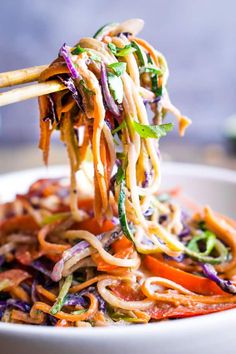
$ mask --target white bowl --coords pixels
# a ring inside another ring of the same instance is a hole
[[[236,354],[235,332],[236,326],[236,310],[229,310],[223,312],[192,318],[167,321],[145,325],[136,325],[124,327],[94,328],[59,328],[0,323],[0,354],[6,354],[116,354],[120,353],[139,354],[212,354]],[[174,163],[164,164],[163,188],[183,187],[184,191],[198,202],[202,204],[210,204],[216,210],[233,217],[236,210],[236,173],[232,171],[196,165]],[[14,173],[0,176],[0,201],[8,200],[14,197],[14,193],[23,193],[32,181],[42,177],[52,177],[65,175],[66,167],[60,167],[42,168]]]

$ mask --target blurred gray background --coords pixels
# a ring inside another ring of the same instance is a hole
[[[226,118],[236,112],[236,0],[219,1],[213,0],[151,0],[147,1],[141,0],[132,1],[124,0],[111,1],[105,0],[96,1],[64,0],[9,0],[5,1],[1,0],[0,7],[0,72],[36,65],[49,63],[57,54],[59,48],[65,41],[72,46],[82,36],[91,36],[102,25],[108,22],[119,21],[134,17],[140,17],[144,19],[146,24],[142,36],[165,54],[170,68],[169,90],[172,101],[194,121],[184,141],[178,141],[178,148],[184,159],[199,159],[201,154],[195,155],[204,146],[213,146],[213,156],[221,154],[222,143],[224,139],[224,123]],[[17,153],[22,147],[28,154],[34,143],[34,150],[38,136],[38,112],[36,99],[0,108],[0,158],[2,169],[6,167],[9,161],[4,162],[8,152]],[[168,154],[175,153],[177,133],[171,133],[163,145]],[[186,143],[189,148],[186,153]]]

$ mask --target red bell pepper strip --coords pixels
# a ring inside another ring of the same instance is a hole
[[[227,295],[216,283],[211,280],[201,276],[195,275],[173,267],[149,255],[144,257],[144,264],[147,269],[155,276],[162,277],[173,281],[184,287],[189,290],[194,292],[198,294],[207,295]]]

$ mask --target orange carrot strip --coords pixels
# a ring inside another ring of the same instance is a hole
[[[36,285],[36,291],[41,295],[42,295],[47,299],[53,302],[57,301],[56,300],[56,295],[46,289],[42,286],[40,285]]]
[[[114,277],[110,275],[99,275],[80,284],[72,286],[69,291],[69,292],[74,293],[78,292],[91,285],[98,282],[98,281],[109,278],[113,278],[117,279],[117,277]]]
[[[44,226],[39,232],[38,235],[38,240],[42,248],[45,252],[46,253],[62,253],[67,249],[71,247],[69,244],[56,244],[50,243],[45,240],[48,234],[52,231],[53,231],[57,222],[55,223]]]
[[[13,298],[19,299],[21,300],[29,303],[30,302],[30,298],[28,294],[22,287],[18,286],[11,288],[10,293]]]
[[[19,310],[13,309],[11,313],[11,319],[15,321],[18,321],[31,324],[41,324],[45,321],[44,320],[45,317],[43,313],[37,314],[37,317],[33,318],[27,313],[25,313]]]

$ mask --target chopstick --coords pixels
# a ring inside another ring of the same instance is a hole
[[[4,92],[0,93],[0,106],[3,106],[33,98],[55,92],[61,91],[66,89],[63,83],[57,80],[47,81],[48,82],[37,83],[19,88],[14,89]],[[0,73],[0,88],[5,88],[5,87],[28,83],[38,80],[40,75],[48,66],[47,65],[43,65],[8,72],[4,73]]]
[[[40,65],[42,66],[37,66],[11,71],[3,73],[0,73],[0,88],[3,88],[20,84],[28,83],[34,81],[38,80],[40,75],[48,66],[46,65]]]
[[[55,92],[61,91],[66,89],[66,88],[63,83],[60,82],[56,80],[45,82],[30,85],[23,87],[0,93],[0,106],[3,106],[33,98]]]

